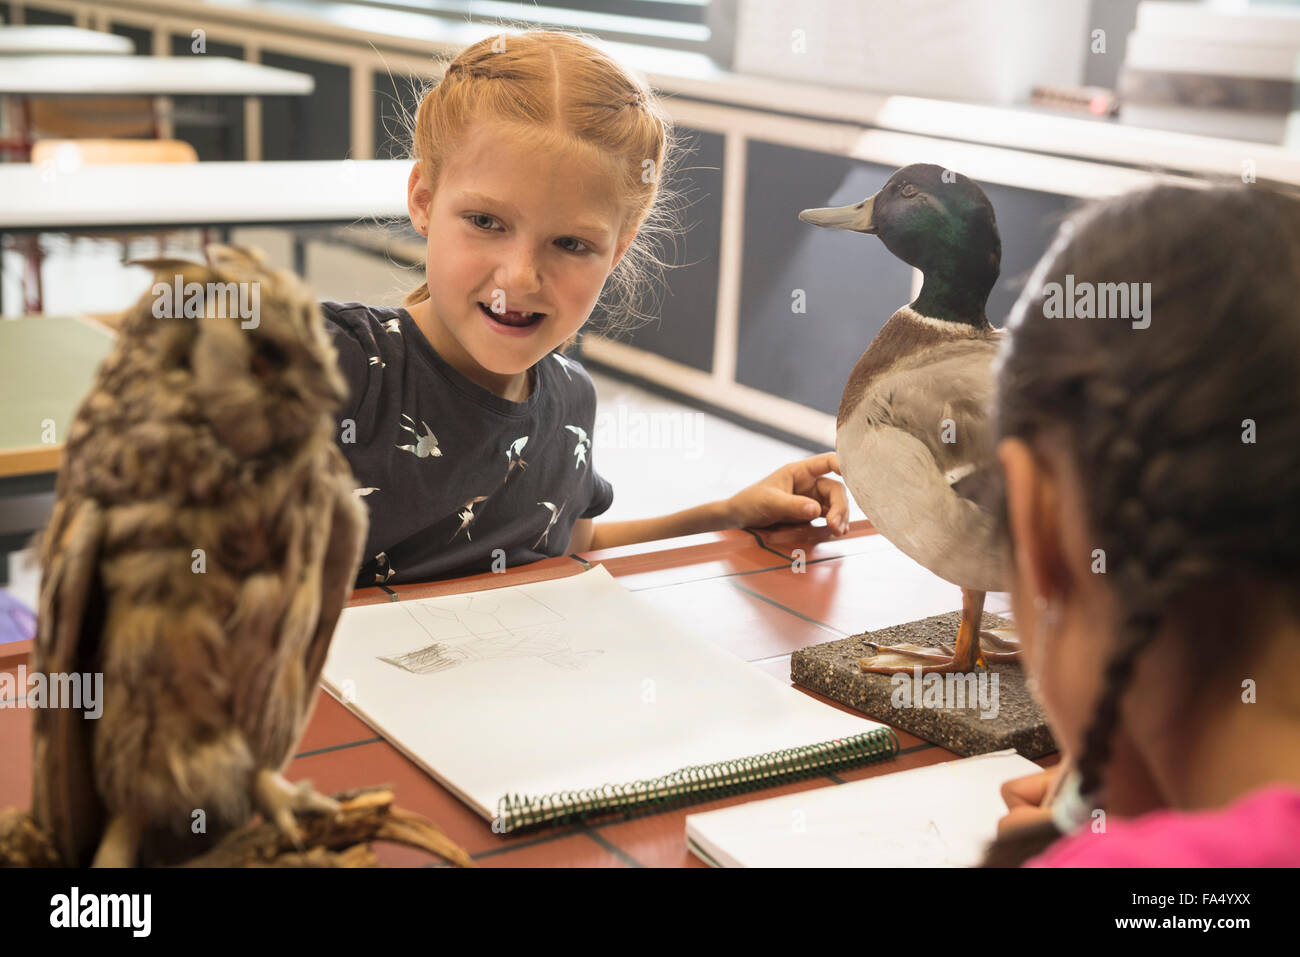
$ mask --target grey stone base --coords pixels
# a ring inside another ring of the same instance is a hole
[[[875,653],[866,643],[871,640],[883,646],[903,643],[922,645],[954,644],[960,622],[960,613],[954,612],[797,650],[790,661],[793,682],[965,757],[1012,747],[1031,760],[1057,750],[1042,710],[1029,693],[1019,663],[997,663],[973,673],[974,678],[964,675],[922,676],[919,683],[912,674],[897,676],[862,672],[858,661]],[[1012,627],[1010,621],[985,613],[982,626],[986,630]]]

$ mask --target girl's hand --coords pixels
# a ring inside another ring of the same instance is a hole
[[[736,527],[762,527],[778,523],[803,523],[823,515],[833,535],[843,535],[848,529],[848,502],[844,485],[825,475],[831,471],[840,474],[835,452],[828,452],[784,466],[761,481],[732,496],[726,503]]]
[[[1054,785],[1066,762],[1063,760],[1053,767],[1044,771],[1006,781],[1001,788],[1001,795],[1008,808],[1008,813],[998,820],[997,835],[1002,837],[1025,826],[1035,824],[1051,817],[1050,799],[1054,796]]]

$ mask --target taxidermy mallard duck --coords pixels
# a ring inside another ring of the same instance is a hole
[[[1002,333],[991,326],[985,314],[986,301],[999,275],[1001,246],[992,206],[981,188],[966,177],[932,164],[915,164],[896,171],[877,194],[852,206],[802,210],[799,219],[810,224],[876,235],[895,256],[924,273],[921,291],[914,301],[895,312],[860,357],[843,392],[837,419],[836,450],[842,475],[864,513],[889,541],[931,572],[963,589],[962,619],[954,647],[889,646],[874,657],[861,659],[864,670],[882,673],[908,672],[924,660],[923,671],[968,672],[979,662],[1012,658],[1014,643],[980,630],[985,592],[1004,590],[1006,554],[986,499],[997,481],[992,415],[995,382],[991,367]],[[981,638],[1000,651],[982,649]]]

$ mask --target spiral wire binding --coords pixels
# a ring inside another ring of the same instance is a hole
[[[559,792],[537,797],[513,794],[501,797],[493,830],[503,834],[526,827],[582,820],[595,813],[622,811],[626,815],[638,809],[701,801],[726,794],[739,793],[780,781],[791,780],[852,766],[897,754],[899,744],[893,729],[887,727],[819,744],[786,749],[714,764],[690,766],[653,779],[573,791]]]

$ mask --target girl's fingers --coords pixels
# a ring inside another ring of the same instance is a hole
[[[1005,837],[1016,831],[1025,827],[1034,825],[1051,818],[1050,810],[1034,807],[1020,806],[1011,810],[997,821],[997,837]]]
[[[1057,768],[1005,781],[1001,788],[1001,795],[1008,808],[1028,807],[1040,808],[1057,773]]]
[[[826,452],[803,460],[794,464],[802,469],[806,469],[809,476],[814,477],[824,475],[828,472],[833,471],[839,475],[838,462],[835,452]]]
[[[838,531],[841,527],[847,524],[847,517],[848,509],[844,486],[839,482],[826,476],[822,476],[816,480],[815,495],[823,503],[823,513],[826,517],[828,526]]]

